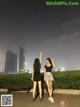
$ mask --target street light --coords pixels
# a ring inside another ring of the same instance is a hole
[[[65,68],[63,66],[61,69],[61,72],[65,71]]]

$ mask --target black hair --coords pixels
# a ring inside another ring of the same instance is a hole
[[[40,70],[41,66],[40,61],[37,57],[34,61],[34,66],[33,64],[34,70]]]
[[[47,59],[53,68],[52,60],[51,62],[51,58],[47,58]]]

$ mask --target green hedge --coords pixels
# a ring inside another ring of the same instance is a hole
[[[58,89],[80,89],[80,71],[66,71],[64,72],[59,72],[53,73],[55,79],[54,83],[54,87]]]
[[[25,74],[17,74],[9,75],[11,74],[7,75],[0,75],[0,88],[4,88],[13,89],[26,88],[27,89],[32,88],[31,74],[27,73],[23,73]]]
[[[27,73],[23,73],[25,74],[21,74],[7,75],[9,74],[5,75],[0,75],[0,88],[16,89],[31,89],[33,85],[33,83],[31,79],[31,74]],[[57,89],[80,89],[80,71],[66,71],[64,72],[53,72],[53,74],[55,81],[53,83],[54,88]],[[44,89],[46,87],[45,82],[43,82],[44,84],[43,83]],[[42,76],[42,80],[44,76],[43,75],[43,74],[41,74]]]

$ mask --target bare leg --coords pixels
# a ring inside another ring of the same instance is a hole
[[[53,96],[52,98],[53,89],[52,85],[52,81],[49,82],[50,88],[50,95],[51,103],[55,102],[54,101]]]
[[[50,97],[50,86],[49,81],[46,81],[47,86],[49,95]]]
[[[52,97],[53,92],[52,81],[49,82],[50,88],[50,97]]]
[[[35,98],[36,90],[37,83],[38,82],[34,81],[33,86],[33,98]]]
[[[40,98],[42,98],[42,88],[41,81],[39,81],[38,84],[39,90]]]

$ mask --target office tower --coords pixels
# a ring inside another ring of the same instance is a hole
[[[19,72],[22,72],[25,68],[24,69],[25,65],[25,55],[23,54],[25,54],[24,50],[24,46],[20,46],[22,47],[19,47]]]
[[[5,73],[9,73],[12,74],[17,73],[17,54],[14,53],[9,50],[6,52],[6,56],[5,67]]]

